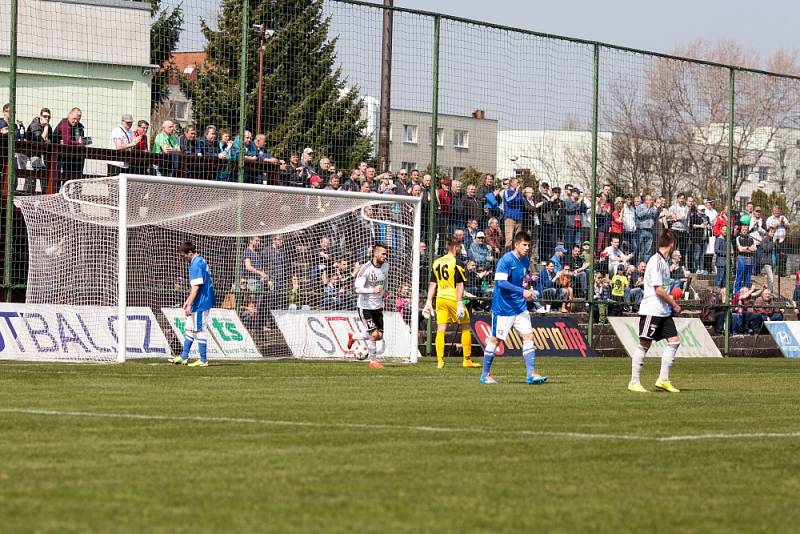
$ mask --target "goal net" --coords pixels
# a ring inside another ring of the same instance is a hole
[[[188,264],[178,256],[179,245],[192,241],[211,270],[217,305],[210,313],[208,359],[308,358],[319,359],[358,358],[365,353],[359,346],[346,350],[347,333],[362,330],[353,283],[357,269],[371,258],[371,246],[378,241],[388,245],[390,266],[384,301],[385,333],[382,358],[417,361],[419,285],[419,201],[416,197],[253,185],[174,178],[124,175],[67,182],[58,194],[14,199],[25,219],[29,243],[29,267],[27,289],[25,323],[35,323],[36,313],[54,316],[48,341],[54,350],[42,350],[36,357],[80,361],[123,361],[127,358],[160,357],[179,352],[186,319],[181,307],[189,291]]]

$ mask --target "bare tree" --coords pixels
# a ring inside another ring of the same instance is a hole
[[[776,139],[785,129],[800,127],[800,81],[740,71],[736,73],[735,96],[733,162],[728,162],[729,69],[685,61],[633,55],[618,65],[612,59],[608,68],[613,73],[601,91],[600,130],[608,135],[600,135],[598,146],[598,177],[620,191],[657,193],[671,198],[681,190],[716,196],[726,190],[728,165],[734,165],[734,191],[738,191],[748,177],[749,171],[772,161]],[[696,41],[674,51],[676,55],[747,67],[759,66],[759,57],[729,40],[712,46],[704,41]],[[766,68],[779,72],[794,73],[800,71],[797,55],[778,50],[767,62]],[[591,178],[591,150],[578,146],[567,155],[575,174]]]

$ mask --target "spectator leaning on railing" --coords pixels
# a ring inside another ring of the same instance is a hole
[[[42,142],[52,142],[53,127],[50,125],[51,113],[48,108],[41,108],[39,115],[32,120],[26,132],[25,138],[28,140]]]
[[[81,110],[76,107],[71,109],[67,117],[61,120],[56,127],[53,133],[53,143],[57,143],[61,145],[78,147],[87,145],[90,141],[85,135],[85,127],[81,122],[82,114]],[[61,155],[59,159],[59,166],[62,173],[62,179],[69,179],[77,177],[83,173],[84,161],[84,156],[80,155]]]
[[[141,138],[136,136],[132,129],[133,123],[133,117],[129,114],[123,114],[121,118],[121,124],[113,129],[110,135],[110,149],[120,151],[129,151],[135,149],[141,140]],[[108,176],[115,176],[128,169],[129,165],[125,162],[113,161],[107,162],[107,172]]]

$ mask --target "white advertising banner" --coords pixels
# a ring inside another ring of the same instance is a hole
[[[207,346],[209,359],[224,359],[235,360],[261,358],[261,355],[249,333],[243,325],[235,310],[215,308],[210,311],[210,318],[208,327]],[[187,318],[182,308],[161,308],[162,312],[169,323],[172,330],[181,343],[183,342],[185,326]],[[194,343],[189,356],[193,358],[199,357],[197,343]]]
[[[800,322],[794,321],[768,321],[764,323],[770,333],[783,354],[785,358],[800,358]]]
[[[273,310],[272,313],[281,332],[294,357],[310,359],[344,359],[352,356],[347,351],[348,332],[363,332],[365,328],[356,311]],[[411,359],[412,354],[418,353],[416,344],[412,344],[410,329],[398,312],[384,312],[384,336],[385,348],[380,358],[394,358]]]
[[[59,361],[115,361],[117,349],[117,307],[0,303],[0,359]],[[127,358],[165,358],[171,356],[170,346],[152,311],[145,307],[130,307],[128,311]]]
[[[706,328],[698,318],[674,318],[681,344],[676,357],[688,358],[697,357],[723,357],[713,341]],[[617,336],[622,343],[629,356],[633,353],[639,342],[638,334],[639,316],[634,317],[609,317],[610,322]],[[647,353],[647,357],[661,357],[666,345],[666,339],[652,343],[651,348]]]

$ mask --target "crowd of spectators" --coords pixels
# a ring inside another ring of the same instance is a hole
[[[427,263],[445,252],[444,244],[450,235],[460,236],[463,243],[459,257],[468,277],[467,292],[474,308],[485,309],[493,287],[493,269],[500,256],[511,248],[514,234],[523,229],[532,234],[531,267],[526,284],[537,296],[530,306],[534,311],[569,311],[573,299],[587,299],[591,291],[601,317],[634,309],[642,298],[644,269],[662,229],[669,228],[678,236],[678,245],[671,259],[669,288],[677,298],[697,298],[691,282],[699,276],[713,277],[714,286],[725,287],[728,256],[732,256],[734,302],[746,301],[753,274],[766,276],[767,297],[773,295],[775,275],[786,275],[786,251],[784,247],[790,224],[778,205],[767,208],[748,203],[744,211],[728,214],[726,207],[716,208],[714,198],[697,198],[687,193],[679,193],[674,200],[643,194],[615,196],[610,185],[604,185],[594,198],[568,183],[563,188],[542,182],[536,187],[523,187],[519,178],[499,180],[487,173],[478,184],[442,178],[434,191],[431,176],[413,168],[380,174],[364,160],[351,169],[338,169],[330,159],[309,147],[276,158],[266,146],[266,135],[245,130],[244,139],[214,125],[185,127],[179,136],[175,121],[165,119],[150,143],[148,139],[149,122],[124,114],[110,135],[109,149],[124,151],[150,151],[159,154],[205,157],[234,162],[243,150],[245,161],[274,163],[282,185],[319,189],[416,196],[421,199],[423,243],[419,244],[423,261],[421,283],[427,283]],[[323,251],[338,239],[334,234],[320,238],[320,264],[309,273],[297,273],[300,284],[283,283],[281,306],[297,303],[301,284],[307,281],[315,295],[322,295],[315,306],[332,309],[353,304],[349,288],[360,259],[338,252],[331,254]],[[8,105],[4,106],[0,132],[7,135],[13,130],[17,138],[79,146],[88,143],[79,108],[74,108],[52,128],[50,111],[44,107],[28,126],[8,124]],[[246,277],[242,284],[257,295],[275,288],[263,286],[270,278],[258,258],[259,242],[251,242],[245,254]],[[155,166],[108,161],[108,175],[115,175],[132,167],[130,172],[172,175],[178,171],[177,164]],[[236,167],[216,165],[206,170],[196,166],[187,171],[190,177],[236,181]],[[379,224],[374,237],[402,249],[410,234]],[[58,164],[64,172],[82,172],[83,161],[63,157]],[[429,212],[436,209],[435,242],[427,244]],[[389,208],[381,215],[397,221],[409,218],[399,208]],[[244,182],[264,183],[266,175],[247,169]],[[752,330],[753,316],[743,315],[744,331]],[[257,309],[265,304],[256,296],[247,306]],[[726,230],[731,225],[731,244],[727,243]],[[593,256],[595,272],[588,271]],[[324,210],[324,204],[308,207]]]

